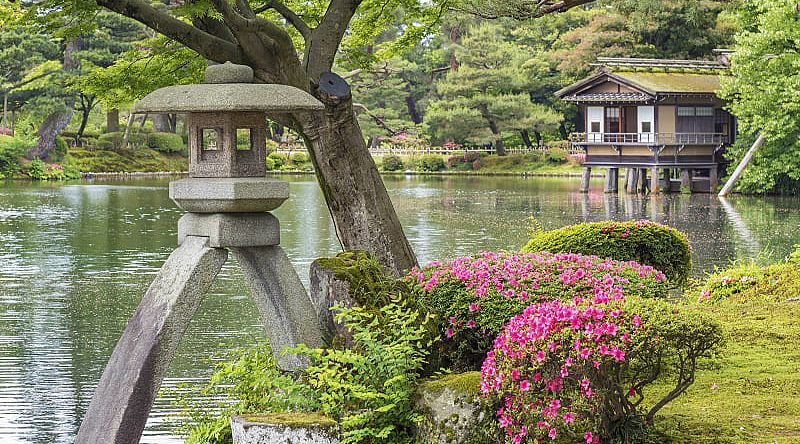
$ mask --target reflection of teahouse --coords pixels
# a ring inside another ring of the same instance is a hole
[[[598,58],[599,72],[557,92],[556,96],[580,106],[584,132],[570,135],[573,144],[584,149],[586,158],[582,190],[587,191],[591,168],[607,168],[606,192],[617,192],[618,168],[627,168],[626,189],[633,192],[638,190],[656,192],[676,189],[708,192],[716,188],[723,163],[723,152],[734,140],[736,119],[724,109],[725,102],[716,95],[721,77],[728,74],[727,51],[718,50],[716,61],[665,60],[622,58]],[[649,169],[650,181],[646,180]]]

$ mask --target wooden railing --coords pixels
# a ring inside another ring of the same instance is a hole
[[[496,149],[488,147],[463,147],[456,149],[448,149],[439,147],[415,148],[387,147],[381,147],[377,148],[370,148],[369,151],[372,155],[379,156],[387,155],[410,156],[416,156],[429,154],[452,155],[456,153],[479,152],[490,154],[495,154]],[[504,149],[507,154],[525,154],[537,152],[546,152],[556,149],[562,149],[571,155],[575,155],[583,153],[582,149],[564,141],[554,144],[545,144],[528,148],[513,147]],[[274,151],[284,154],[289,154],[299,152],[306,152],[305,146],[301,145],[282,145]]]
[[[718,145],[728,143],[730,139],[728,135],[720,133],[574,133],[570,135],[570,141],[576,144],[643,145]]]

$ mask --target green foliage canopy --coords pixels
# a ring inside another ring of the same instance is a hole
[[[754,133],[761,132],[765,137],[765,143],[757,153],[737,184],[738,190],[752,193],[796,191],[800,180],[800,101],[800,15],[797,11],[797,2],[792,0],[749,0],[739,12],[743,30],[736,38],[736,52],[732,57],[732,77],[723,82],[721,95],[730,101],[729,109],[739,118],[740,143],[729,151],[728,158],[733,162],[739,162],[755,138]]]

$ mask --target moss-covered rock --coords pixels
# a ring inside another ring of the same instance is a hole
[[[415,402],[416,409],[421,413],[423,418],[419,425],[418,436],[426,444],[487,444],[503,442],[494,415],[494,406],[487,404],[486,400],[480,395],[479,390],[481,376],[478,371],[459,374],[449,375],[424,382],[418,387]]]

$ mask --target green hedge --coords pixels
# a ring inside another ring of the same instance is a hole
[[[387,155],[382,158],[381,162],[381,166],[384,171],[388,171],[390,172],[403,170],[404,166],[402,159],[396,155]]]
[[[106,149],[117,149],[121,147],[124,136],[124,132],[111,132],[100,135],[97,140],[97,148]],[[128,147],[139,147],[146,146],[148,142],[148,135],[145,133],[137,129],[130,132],[128,138]]]
[[[624,261],[633,261],[651,266],[663,272],[675,287],[681,287],[685,285],[690,276],[692,267],[691,248],[685,234],[673,228],[645,220],[638,221],[616,222],[610,221],[578,224],[551,231],[536,231],[529,242],[521,251],[526,252],[548,251],[554,253],[566,252],[593,255]]]
[[[173,133],[156,132],[147,135],[147,146],[159,152],[175,153],[186,152],[186,146],[181,136],[177,134]]]

